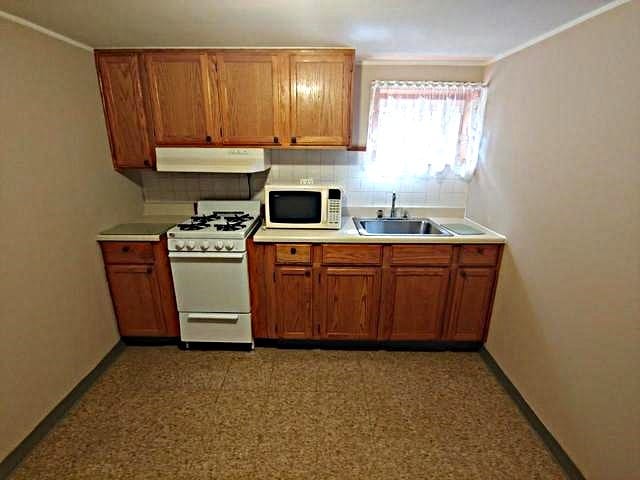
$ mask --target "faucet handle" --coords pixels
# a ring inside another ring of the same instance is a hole
[[[383,218],[384,214],[383,210],[382,209],[378,209],[377,212],[377,218]]]
[[[404,219],[408,219],[409,217],[409,213],[408,209],[403,209],[403,211],[402,218]]]

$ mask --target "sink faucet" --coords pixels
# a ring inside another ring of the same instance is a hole
[[[394,218],[397,216],[396,209],[396,192],[392,192],[392,200],[390,212],[390,218]]]

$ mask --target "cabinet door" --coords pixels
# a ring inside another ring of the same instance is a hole
[[[447,339],[459,341],[482,341],[485,325],[488,317],[495,276],[495,268],[459,268],[456,276],[447,335]]]
[[[277,330],[278,337],[288,339],[307,339],[312,338],[313,331],[312,326],[312,280],[310,267],[290,267],[276,267],[275,310]]]
[[[215,57],[209,57],[205,54],[184,52],[178,53],[159,53],[145,54],[145,60],[156,141],[157,145],[187,145],[212,143],[217,132],[214,123],[216,97],[212,91],[212,83],[209,77],[210,70],[209,65],[210,60],[215,61]]]
[[[217,56],[223,128],[222,140],[223,144],[246,145],[279,144],[281,135],[278,118],[280,109],[279,60],[278,55],[262,54],[232,54],[224,53]]]
[[[391,269],[385,272],[384,285],[384,296],[381,309],[382,317],[379,337],[383,340],[432,340],[440,338],[442,332],[444,311],[446,301],[449,279],[449,268],[410,268],[400,267]]]
[[[291,143],[302,145],[348,145],[350,138],[351,89],[353,56],[344,54],[310,54],[308,55],[292,55],[290,59],[291,91]]]
[[[324,267],[321,272],[319,280],[322,286],[324,320],[322,327],[322,335],[328,339],[361,340],[376,338],[379,307],[380,285],[380,269],[368,267]]]
[[[162,314],[160,288],[154,265],[107,265],[107,272],[110,290],[118,322],[120,334],[124,336],[167,336],[167,328]]]
[[[152,167],[153,158],[149,138],[148,125],[144,107],[138,58],[137,54],[97,54],[96,60],[113,162],[116,168],[137,168]]]

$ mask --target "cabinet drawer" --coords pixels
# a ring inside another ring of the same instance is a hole
[[[449,265],[451,261],[452,249],[452,245],[393,245],[391,252],[391,265]]]
[[[461,247],[460,256],[459,261],[460,265],[473,265],[491,266],[496,265],[498,257],[499,246],[495,245],[466,245]]]
[[[152,244],[147,242],[112,242],[101,242],[101,246],[105,264],[150,264],[154,263],[154,257]]]
[[[304,264],[306,265],[311,264],[311,245],[301,244],[278,244],[276,247],[276,263],[283,264]]]
[[[375,265],[381,264],[382,256],[382,247],[378,245],[323,245],[322,250],[322,260],[323,264],[328,264],[339,265],[343,264],[348,265],[354,264]]]

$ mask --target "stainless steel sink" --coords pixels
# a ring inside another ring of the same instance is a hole
[[[424,236],[439,236],[444,237],[453,236],[447,230],[432,220],[427,218],[423,219],[407,219],[385,218],[362,218],[354,217],[353,220],[360,235],[401,235]]]

